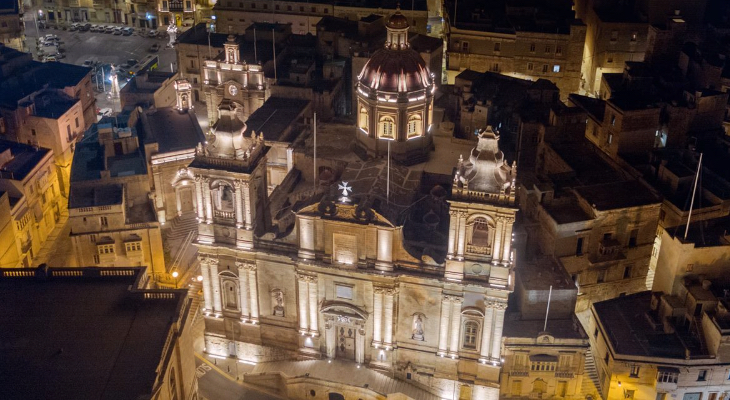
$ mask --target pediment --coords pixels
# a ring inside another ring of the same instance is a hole
[[[301,215],[318,217],[323,219],[334,220],[359,224],[371,224],[391,227],[395,227],[391,222],[382,215],[371,208],[365,207],[360,207],[355,204],[345,204],[328,201],[321,201],[305,207],[299,210],[296,214]]]

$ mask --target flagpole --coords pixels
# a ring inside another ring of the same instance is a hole
[[[257,47],[256,32],[255,23],[253,29],[254,48],[254,52],[255,62],[258,63],[257,52]]]
[[[390,154],[391,142],[392,141],[388,140],[388,150],[387,171],[387,178],[386,191],[387,203],[389,203],[390,175],[390,160],[391,156]]]
[[[274,83],[275,85],[277,82],[277,65],[276,58],[275,39],[275,29],[272,28],[272,40],[273,56],[274,72],[275,76]]]
[[[702,163],[703,153],[700,153],[700,156],[697,169],[692,195],[689,212],[688,215],[688,219],[684,235],[684,240],[688,239],[687,238],[688,232],[690,225],[691,215],[693,207],[695,196],[696,191],[700,172]]]
[[[317,183],[317,115],[315,111],[314,116],[314,152],[313,173],[313,180],[315,189],[316,191]]]
[[[545,332],[547,331],[546,326],[547,328],[547,325],[549,310],[551,298],[552,289],[552,285],[550,285],[548,298],[546,312],[544,326],[543,332]]]

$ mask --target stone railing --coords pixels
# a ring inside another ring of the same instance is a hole
[[[483,255],[491,255],[491,247],[487,246],[479,246],[470,244],[466,244],[466,249],[467,253]]]
[[[234,219],[235,217],[235,213],[234,211],[230,211],[214,210],[214,217],[218,218],[229,219]]]

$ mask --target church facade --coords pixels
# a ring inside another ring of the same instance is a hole
[[[312,164],[295,165],[273,193],[268,193],[265,170],[271,148],[262,136],[249,135],[236,107],[224,100],[220,103],[214,123],[187,170],[194,185],[199,231],[197,242],[203,278],[206,353],[252,363],[285,360],[349,360],[354,365],[384,371],[443,398],[498,399],[502,335],[507,299],[514,287],[512,229],[515,213],[515,167],[507,163],[498,147],[498,135],[490,129],[480,134],[478,143],[468,157],[453,161],[457,167],[451,187],[437,186],[415,203],[394,211],[392,202],[374,189],[386,187],[381,179],[369,186],[311,176],[318,186],[297,192],[294,181],[308,180],[302,170]],[[407,143],[411,129],[424,139],[429,126],[430,97],[421,99],[419,127],[413,128],[397,116],[390,135],[375,135],[357,143],[370,148],[387,148],[387,141],[402,138]],[[417,163],[429,152],[430,142],[399,152],[401,168]],[[407,22],[399,11],[388,20],[389,44],[400,40],[398,35],[407,35]],[[360,152],[365,169],[385,166],[382,154]],[[351,172],[346,165],[343,171],[325,169],[328,176],[345,177]],[[269,208],[280,203],[292,204],[288,215]],[[375,119],[368,117],[367,126],[375,126]],[[289,196],[287,202],[279,201],[277,196]]]

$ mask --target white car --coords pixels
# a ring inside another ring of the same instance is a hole
[[[97,122],[99,122],[102,118],[107,116],[111,116],[113,112],[111,108],[102,108],[97,111]]]

